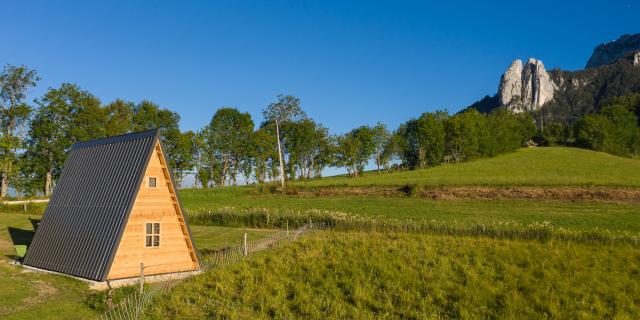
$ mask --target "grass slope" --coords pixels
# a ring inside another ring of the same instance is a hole
[[[256,256],[226,269],[217,269],[189,280],[172,291],[171,295],[156,300],[149,318],[266,319],[426,319],[452,318],[457,319],[502,318],[515,319],[558,318],[602,319],[607,318],[631,319],[640,316],[640,283],[637,276],[640,271],[640,250],[629,247],[606,247],[583,245],[559,245],[548,243],[459,238],[398,234],[320,233],[270,253]]]
[[[516,152],[495,157],[457,164],[444,165],[427,169],[383,174],[368,172],[365,176],[355,179],[343,176],[294,183],[302,187],[352,186],[399,186],[411,184],[430,186],[594,186],[640,187],[640,160],[619,157],[604,153],[575,148],[557,147],[520,149]]]

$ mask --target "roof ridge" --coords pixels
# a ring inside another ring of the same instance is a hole
[[[85,141],[79,142],[72,145],[71,149],[75,149],[91,147],[101,145],[113,143],[117,143],[127,141],[149,137],[158,135],[159,128],[152,129],[143,131],[135,132],[114,136]]]

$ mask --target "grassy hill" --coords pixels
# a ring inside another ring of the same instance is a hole
[[[463,163],[446,165],[420,170],[380,174],[369,172],[364,176],[357,178],[341,176],[294,183],[294,185],[304,187],[359,186],[399,186],[411,184],[430,186],[589,186],[640,187],[640,160],[618,157],[605,153],[575,148],[555,147],[521,149],[514,153]]]

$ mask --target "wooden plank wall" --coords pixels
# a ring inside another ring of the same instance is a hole
[[[140,262],[144,263],[146,275],[160,274],[173,272],[197,270],[198,266],[197,258],[188,234],[175,192],[170,182],[170,178],[160,146],[157,144],[147,168],[144,178],[136,199],[129,219],[108,276],[108,280],[140,276]],[[145,247],[145,225],[149,222],[161,222],[161,229],[160,246],[152,248]],[[157,184],[156,188],[147,188],[148,177],[156,177]]]

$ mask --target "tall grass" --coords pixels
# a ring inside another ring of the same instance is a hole
[[[366,233],[322,232],[273,252],[259,255],[227,268],[216,269],[188,280],[166,295],[155,300],[147,319],[171,318],[177,319],[405,319],[634,319],[640,315],[640,282],[637,276],[640,266],[640,252],[636,247],[620,246],[605,250],[598,246],[582,244],[559,245],[552,243],[439,236],[399,233]]]

